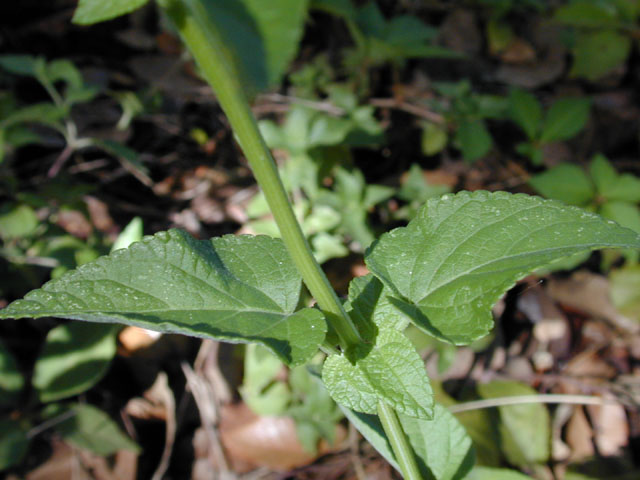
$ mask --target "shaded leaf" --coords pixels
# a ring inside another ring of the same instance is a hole
[[[372,414],[376,413],[379,400],[386,402],[398,412],[413,417],[428,419],[433,416],[433,395],[422,360],[411,343],[403,334],[392,329],[385,329],[380,331],[375,339],[376,343],[370,351],[353,363],[343,355],[332,355],[326,359],[322,372],[322,378],[332,398],[338,403],[355,411]]]
[[[17,398],[24,385],[24,379],[12,354],[4,345],[0,340],[0,406],[4,406],[13,404]]]
[[[486,155],[490,149],[493,143],[492,138],[482,120],[463,120],[458,127],[455,137],[455,141],[462,152],[464,159],[468,161],[474,161]]]
[[[589,117],[590,106],[591,104],[588,99],[576,98],[563,98],[556,101],[550,108],[546,115],[540,138],[541,143],[549,143],[559,141],[566,140],[574,136],[583,129]]]
[[[640,266],[636,265],[628,265],[621,269],[615,270],[610,274],[610,294],[611,300],[615,307],[623,314],[631,318],[640,323]]]
[[[579,35],[573,50],[574,57],[570,75],[576,77],[583,77],[589,80],[596,80],[611,72],[626,61],[631,49],[632,43],[628,35],[611,30],[601,30],[603,31],[589,32]]]
[[[64,406],[57,404],[52,404],[43,413],[46,417],[64,419],[55,424],[55,430],[67,441],[75,446],[103,456],[108,456],[119,450],[128,450],[136,452],[140,452],[140,447],[124,433],[112,419],[103,411],[91,405],[85,404],[72,404]]]
[[[118,17],[129,13],[140,8],[148,2],[148,0],[80,0],[71,22],[82,25],[89,25]]]
[[[598,193],[608,198],[607,192],[609,192],[618,178],[618,174],[613,166],[603,154],[595,154],[589,165],[589,173]]]
[[[442,406],[436,403],[434,410],[434,416],[432,420],[419,419],[397,414],[400,422],[416,454],[418,465],[421,471],[423,478],[439,480],[460,480],[464,478],[472,467],[475,459],[471,441],[464,429],[451,413]],[[343,407],[344,413],[368,441],[398,470],[398,466],[381,424],[377,416],[362,413],[358,413]]]
[[[640,248],[640,237],[635,232],[621,227],[596,215],[554,201],[518,194],[478,191],[473,193],[465,192],[429,200],[407,227],[398,228],[382,236],[366,253],[366,262],[370,270],[394,292],[393,302],[400,308],[408,311],[417,307],[411,314],[413,323],[424,331],[444,340],[459,344],[468,343],[487,334],[493,324],[490,309],[503,293],[527,273],[578,252],[610,247]]]
[[[126,249],[118,250],[48,283],[0,311],[0,318],[14,318],[51,316],[98,322],[113,322],[144,327],[154,330],[213,338],[234,342],[255,342],[267,346],[287,364],[304,364],[315,352],[324,338],[326,327],[322,314],[317,310],[307,308],[294,313],[301,289],[301,279],[282,242],[268,237],[229,236],[199,241],[179,230],[171,230],[148,237]]]
[[[536,138],[542,121],[543,112],[540,103],[535,96],[528,92],[520,89],[512,89],[509,95],[510,109],[510,117],[524,130],[530,141]]]
[[[15,239],[19,239],[33,234],[39,225],[39,221],[34,209],[27,205],[15,205],[5,204],[0,210],[0,236],[4,241]]]
[[[581,206],[589,204],[592,200],[595,194],[594,187],[590,179],[581,167],[570,164],[560,164],[544,172],[534,176],[529,180],[529,184],[540,194],[546,197],[562,201],[568,204]]]
[[[0,419],[0,432],[3,432],[0,436],[0,471],[17,464],[21,462],[27,452],[29,444],[29,439],[26,428],[18,421],[10,419]]]
[[[116,351],[116,337],[117,329],[113,326],[79,322],[72,322],[57,327],[49,331],[42,351],[36,360],[32,382],[38,393],[41,402],[50,402],[81,393],[87,390],[97,383],[105,374]]]
[[[525,404],[499,407],[500,423],[499,427],[502,449],[510,463],[517,465],[527,465],[533,463],[544,463],[549,459],[551,439],[549,414],[545,405],[538,403],[523,403]],[[478,384],[477,389],[482,398],[495,398],[519,395],[536,395],[536,391],[527,385],[512,381],[495,381],[485,384]]]

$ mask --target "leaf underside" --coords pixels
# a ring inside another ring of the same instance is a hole
[[[393,293],[390,301],[406,313],[413,309],[412,321],[421,329],[441,339],[457,344],[465,344],[486,335],[493,326],[491,308],[504,292],[529,273],[562,258],[581,252],[602,248],[640,248],[640,238],[637,233],[595,215],[559,202],[521,194],[479,191],[459,193],[429,200],[407,227],[401,227],[383,235],[367,252],[366,261],[369,268]]]
[[[212,338],[234,342],[252,342],[263,344],[291,366],[305,363],[316,351],[326,332],[326,324],[320,311],[308,308],[295,312],[301,289],[301,278],[281,241],[264,236],[225,236],[208,240],[197,240],[183,231],[171,230],[148,237],[126,249],[119,250],[82,266],[58,279],[51,281],[0,311],[0,318],[35,318],[49,316],[97,322],[123,323],[160,331]]]

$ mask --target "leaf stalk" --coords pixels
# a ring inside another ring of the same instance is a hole
[[[237,140],[249,163],[257,182],[263,191],[284,242],[306,285],[325,315],[328,322],[338,335],[343,350],[350,352],[362,341],[357,329],[346,312],[324,273],[316,260],[295,216],[272,156],[259,131],[252,113],[231,53],[214,24],[207,19],[207,13],[200,0],[157,0],[159,4],[174,24],[201,70],[204,77],[214,91],[221,107],[228,119]]]

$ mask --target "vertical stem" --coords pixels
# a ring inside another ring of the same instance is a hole
[[[198,64],[205,78],[216,94],[220,105],[227,117],[237,140],[240,145],[265,196],[288,250],[306,285],[327,318],[330,325],[339,336],[343,349],[350,351],[361,342],[359,334],[321,268],[313,256],[311,249],[299,226],[280,178],[274,161],[258,129],[231,56],[215,26],[208,19],[206,10],[198,0],[158,0],[159,4],[175,25],[188,48]]]
[[[421,480],[422,477],[414,455],[412,447],[409,444],[395,411],[387,404],[384,401],[380,400],[377,407],[379,417],[402,473],[405,480]]]

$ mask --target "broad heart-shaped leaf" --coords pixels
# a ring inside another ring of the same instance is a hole
[[[97,383],[105,374],[116,351],[116,338],[117,330],[113,325],[78,322],[72,322],[59,326],[49,331],[44,347],[35,363],[32,384],[38,392],[39,399],[43,402],[50,402],[81,393],[87,390]]]
[[[388,328],[378,332],[373,348],[353,364],[344,355],[332,355],[326,359],[322,372],[322,378],[332,398],[338,403],[355,411],[372,414],[376,414],[378,402],[383,401],[390,405],[399,413],[412,417],[431,419],[433,414],[433,393],[426,374],[422,360],[409,340],[401,332]]]
[[[316,351],[326,332],[326,324],[319,310],[307,308],[295,312],[301,289],[301,279],[282,241],[264,236],[228,236],[198,241],[183,231],[171,230],[148,237],[126,249],[119,250],[86,264],[56,280],[51,281],[0,311],[0,318],[13,318],[50,316],[98,322],[113,322],[139,326],[155,330],[212,338],[234,342],[252,342],[263,344],[290,365],[305,363]]]
[[[417,461],[423,479],[448,480],[462,480],[474,465],[475,457],[471,441],[464,429],[452,414],[443,406],[435,404],[433,419],[429,420],[419,419],[398,414],[399,420],[417,457]],[[366,439],[398,470],[398,466],[382,426],[377,416],[360,413],[342,407],[343,412]]]
[[[80,0],[77,8],[72,19],[73,23],[84,25],[88,25],[112,19],[129,13],[145,5],[150,0]]]
[[[558,202],[520,194],[479,191],[473,193],[465,192],[429,200],[407,227],[398,228],[382,236],[367,252],[366,261],[369,269],[394,292],[393,302],[405,312],[417,306],[419,315],[412,315],[414,324],[426,332],[456,344],[468,343],[487,334],[493,324],[490,309],[503,293],[527,273],[579,252],[608,247],[640,248],[640,237],[634,232],[598,216]]]

